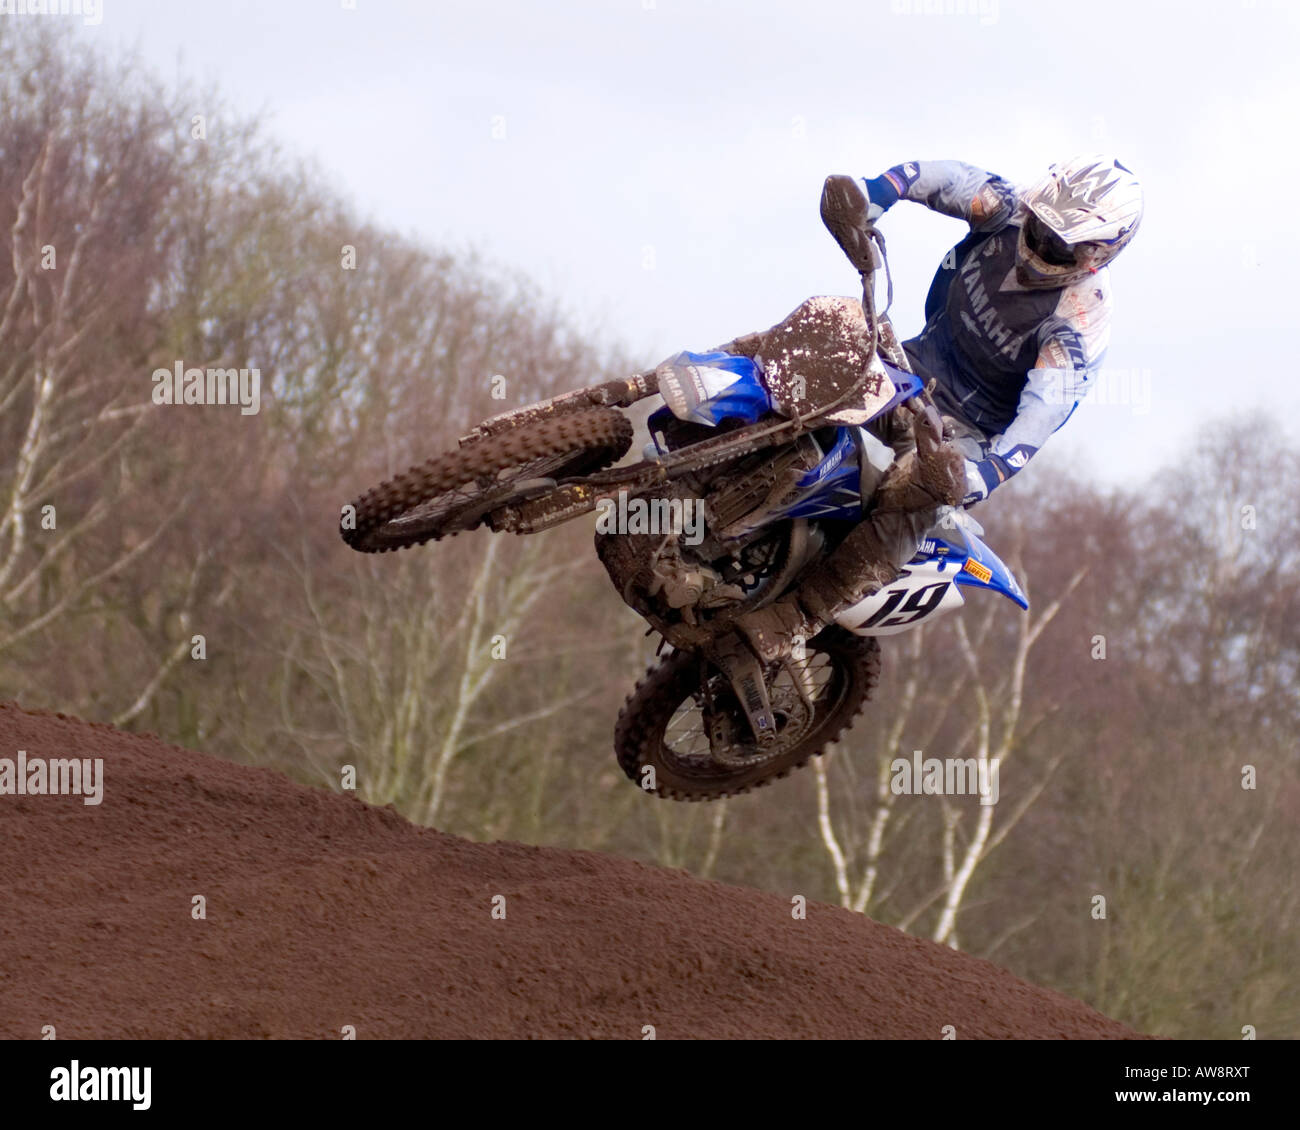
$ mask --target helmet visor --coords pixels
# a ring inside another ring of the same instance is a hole
[[[1026,244],[1033,253],[1047,263],[1058,266],[1075,266],[1080,264],[1093,245],[1086,243],[1072,246],[1031,211],[1025,222],[1024,229]]]

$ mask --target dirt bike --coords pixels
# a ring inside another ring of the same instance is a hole
[[[770,330],[736,339],[708,354],[679,354],[672,363],[491,417],[460,438],[458,450],[438,456],[366,492],[345,508],[339,531],[353,550],[382,553],[486,526],[496,532],[534,533],[612,506],[658,507],[661,516],[695,503],[705,519],[690,538],[680,520],[655,529],[597,533],[596,549],[621,596],[661,635],[660,656],[623,706],[615,730],[616,757],[628,777],[659,797],[687,800],[716,799],[768,783],[800,767],[848,728],[871,694],[879,674],[879,637],[910,629],[962,604],[964,588],[989,588],[1028,608],[1020,584],[983,540],[974,519],[950,506],[894,582],[860,600],[785,660],[764,665],[732,626],[739,616],[798,588],[800,577],[870,511],[873,493],[894,454],[866,427],[902,406],[942,426],[919,378],[911,372],[885,311],[876,312],[877,271],[889,278],[883,237],[867,219],[867,202],[856,181],[828,177],[820,200],[823,220],[861,277],[863,299],[814,298]],[[666,402],[648,417],[653,442],[639,462],[614,466],[630,449],[634,427],[622,410],[657,394]]]

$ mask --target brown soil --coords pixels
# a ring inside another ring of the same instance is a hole
[[[35,1039],[51,1024],[60,1038],[336,1037],[351,1024],[359,1038],[478,1037],[642,1037],[646,1024],[660,1037],[939,1038],[949,1024],[960,1038],[1124,1038],[1136,1034],[1074,1000],[1023,982],[1000,968],[833,907],[810,903],[806,920],[793,920],[789,899],[596,854],[465,840],[412,825],[391,811],[105,726],[0,705],[0,758],[104,758],[103,804],[86,806],[80,796],[0,796],[0,1037]],[[206,898],[206,921],[191,916],[194,895]],[[506,919],[492,918],[493,896],[505,896]]]

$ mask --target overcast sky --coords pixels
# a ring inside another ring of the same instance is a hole
[[[1148,206],[1141,233],[1111,271],[1117,312],[1100,402],[1085,404],[1044,453],[1113,483],[1135,483],[1171,456],[1203,422],[1243,406],[1265,406],[1284,419],[1300,410],[1300,380],[1294,360],[1300,229],[1295,187],[1300,183],[1300,6],[1291,1],[1056,3],[1039,0],[413,0],[103,1],[103,21],[80,32],[100,44],[135,46],[162,73],[218,82],[234,106],[266,112],[271,130],[291,149],[312,157],[369,219],[441,243],[475,247],[542,283],[582,326],[623,343],[647,365],[680,348],[704,348],[776,321],[812,293],[853,293],[856,278],[819,222],[820,183],[830,171],[872,176],[903,159],[957,157],[1022,182],[1035,178],[1051,160],[1081,151],[1113,150],[1143,178]],[[883,221],[896,276],[895,323],[905,336],[917,332],[929,277],[964,225],[903,203]]]

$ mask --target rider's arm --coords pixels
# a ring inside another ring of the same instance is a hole
[[[893,167],[875,178],[864,181],[874,218],[901,199],[921,203],[938,212],[967,221],[974,230],[993,229],[1008,219],[1015,206],[1015,189],[999,176],[974,166],[953,160],[911,161]]]
[[[1001,435],[993,437],[988,453],[981,461],[967,461],[967,505],[985,498],[999,485],[1022,468],[1054,432],[1066,422],[1088,390],[1102,365],[1109,339],[1111,306],[1105,270],[1064,291],[1056,313],[1040,330],[1040,351],[1034,368],[1028,372],[1015,417]]]

